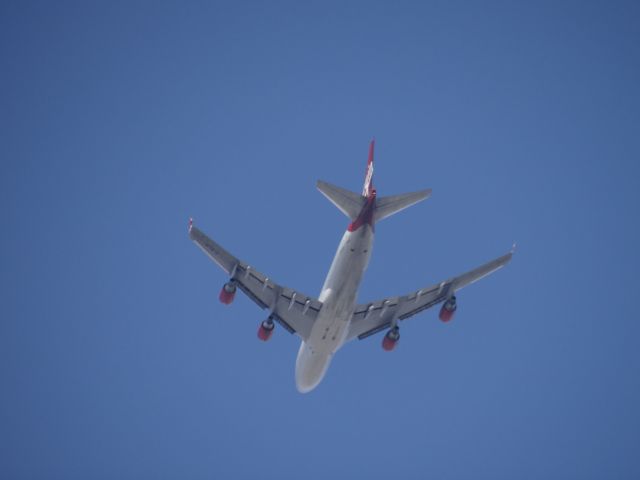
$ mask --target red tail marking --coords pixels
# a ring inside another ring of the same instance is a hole
[[[353,232],[357,230],[364,225],[368,225],[374,230],[374,221],[373,217],[375,208],[375,204],[376,192],[374,188],[362,210],[359,215],[354,221],[349,224],[347,228],[349,232]]]
[[[374,191],[372,179],[373,177],[373,169],[374,153],[375,139],[373,139],[370,144],[369,154],[367,163],[367,167],[365,173],[365,181],[363,191],[363,196],[370,197],[372,192]]]
[[[348,231],[353,232],[359,229],[363,225],[369,225],[373,230],[374,226],[374,215],[376,194],[376,190],[373,186],[372,177],[373,179],[373,167],[374,155],[375,139],[372,139],[370,145],[367,166],[365,173],[365,181],[362,195],[367,198],[366,202],[357,218],[348,226]]]

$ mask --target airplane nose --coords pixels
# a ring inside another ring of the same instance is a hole
[[[317,385],[317,383],[315,384],[311,384],[303,383],[305,382],[298,379],[296,381],[296,387],[299,393],[305,394],[313,390]]]
[[[303,341],[298,354],[296,365],[296,384],[297,390],[301,393],[307,393],[315,389],[324,376],[330,362],[330,356],[325,355],[318,353],[314,353]]]

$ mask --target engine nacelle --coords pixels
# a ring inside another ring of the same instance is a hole
[[[263,321],[260,325],[257,334],[258,338],[263,341],[268,341],[271,337],[275,328],[275,324],[271,316],[269,318]]]
[[[456,299],[455,295],[447,299],[441,308],[439,315],[439,319],[443,322],[448,322],[452,320],[456,310],[457,310],[457,306]]]
[[[231,281],[224,284],[220,292],[219,297],[220,302],[226,305],[228,305],[232,303],[234,299],[237,288],[234,282]]]
[[[382,342],[382,348],[386,351],[391,351],[395,349],[400,338],[399,329],[396,325],[388,331],[385,335]]]

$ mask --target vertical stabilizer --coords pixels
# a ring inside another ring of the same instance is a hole
[[[375,192],[375,188],[373,186],[373,167],[375,139],[372,139],[370,144],[368,160],[366,169],[364,186],[362,195],[368,198],[372,196]]]

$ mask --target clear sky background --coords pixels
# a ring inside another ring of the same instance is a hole
[[[308,478],[569,479],[640,478],[640,321],[638,317],[640,101],[640,9],[637,2],[289,2],[140,2],[2,2],[0,15],[0,478],[27,478]],[[381,335],[348,344],[336,357],[322,385],[306,396],[296,392],[293,369],[299,341],[280,328],[266,345],[256,339],[256,328],[266,314],[240,294],[231,308],[216,300],[226,276],[187,239],[188,218],[221,244],[277,281],[316,296],[348,220],[314,189],[318,178],[360,191],[369,139],[377,139],[375,183],[381,196],[432,187],[432,198],[378,225],[373,258],[359,294],[361,301],[405,293],[462,272],[507,251],[516,240],[518,252],[508,267],[461,292],[456,320],[444,326],[433,309],[403,323],[400,347],[391,354],[380,349]]]

